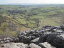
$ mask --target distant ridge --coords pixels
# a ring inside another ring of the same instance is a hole
[[[6,3],[8,4],[0,4],[1,5],[64,5],[64,4],[37,4],[25,3],[8,3],[10,4]]]

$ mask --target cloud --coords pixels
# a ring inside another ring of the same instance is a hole
[[[3,4],[8,3],[28,3],[41,4],[64,4],[64,0],[0,0],[0,4],[1,4],[5,3]]]

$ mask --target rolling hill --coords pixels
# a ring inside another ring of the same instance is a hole
[[[64,20],[63,22],[64,18],[64,5],[0,5],[0,34],[2,35],[15,36],[20,32],[24,31],[28,31],[33,29],[36,30],[40,29],[44,26],[47,25],[51,25],[55,26],[59,25],[64,24]]]

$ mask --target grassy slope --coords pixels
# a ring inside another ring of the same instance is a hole
[[[64,15],[64,7],[61,7],[59,6],[59,7],[56,7],[56,6],[42,7],[42,6],[41,7],[38,7],[38,6],[28,6],[28,7],[27,6],[4,6],[4,5],[0,5],[0,19],[1,21],[0,22],[1,26],[0,26],[0,34],[6,34],[6,35],[10,35],[10,36],[16,36],[17,33],[21,31],[30,30],[30,29],[40,29],[41,27],[45,25],[54,25],[54,26],[60,25],[60,24],[63,24],[63,22],[61,21]],[[12,12],[8,12],[8,11],[12,11]],[[3,17],[3,19],[1,19]],[[14,12],[12,13],[12,12]],[[8,34],[7,34],[8,33]]]

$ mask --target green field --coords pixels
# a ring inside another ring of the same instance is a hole
[[[48,25],[58,26],[59,25],[64,24],[64,5],[0,5],[0,34],[4,35],[15,36],[19,33],[17,32],[20,32],[34,29],[37,30],[37,29],[41,29],[43,26]]]

